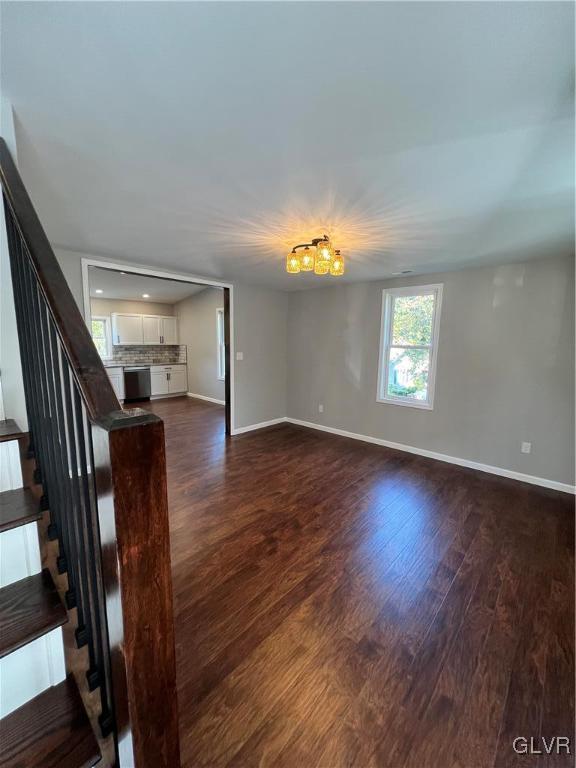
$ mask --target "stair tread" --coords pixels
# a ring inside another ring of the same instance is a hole
[[[19,439],[25,436],[25,432],[21,430],[17,423],[12,419],[5,420],[0,420],[0,442],[2,442]]]
[[[0,625],[2,629],[0,636],[0,658],[8,654],[66,622],[67,614],[54,585],[48,569],[40,573],[20,580],[0,589]]]
[[[0,493],[0,532],[8,530],[41,519],[40,504],[30,489],[24,488],[6,491]]]
[[[96,765],[100,758],[98,746],[72,675],[69,675],[63,682],[46,690],[1,720],[0,727],[2,735],[0,751],[0,768],[85,768]]]

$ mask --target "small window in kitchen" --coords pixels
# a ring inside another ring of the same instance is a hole
[[[112,350],[110,324],[110,318],[107,316],[91,316],[91,333],[93,341],[102,359],[109,359],[112,355]]]

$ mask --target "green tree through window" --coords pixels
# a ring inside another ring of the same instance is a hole
[[[390,289],[384,292],[385,308],[385,325],[383,338],[382,363],[380,375],[380,398],[394,402],[410,402],[426,407],[431,407],[431,370],[433,359],[438,297],[441,293],[441,286]]]
[[[105,318],[91,318],[91,334],[95,345],[101,357],[104,358],[109,356],[108,344],[107,321]]]

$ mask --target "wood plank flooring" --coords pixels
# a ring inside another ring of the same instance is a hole
[[[420,457],[284,424],[225,441],[223,407],[185,398],[153,402],[149,407],[164,419],[166,427],[178,669],[182,763],[189,768],[263,766],[321,768],[449,768],[574,766],[574,754],[545,754],[540,737],[569,736],[574,753],[574,500],[569,496]],[[533,738],[542,755],[516,754],[511,744],[516,737]]]

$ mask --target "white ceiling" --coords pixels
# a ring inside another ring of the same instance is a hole
[[[198,285],[157,278],[153,278],[127,272],[121,272],[103,268],[89,267],[88,273],[89,279],[90,297],[102,299],[118,299],[144,301],[159,303],[173,304],[205,289],[206,285]],[[145,299],[142,294],[148,294],[149,298]],[[102,293],[96,293],[97,289]]]
[[[348,258],[347,280],[379,278],[408,267],[420,272],[573,252],[574,6],[570,2],[196,3],[3,3],[2,5],[2,71],[5,94],[14,107],[20,167],[52,242],[57,246],[231,280],[238,279],[289,289],[327,283],[331,278],[284,274],[283,253],[296,241],[328,232]]]

